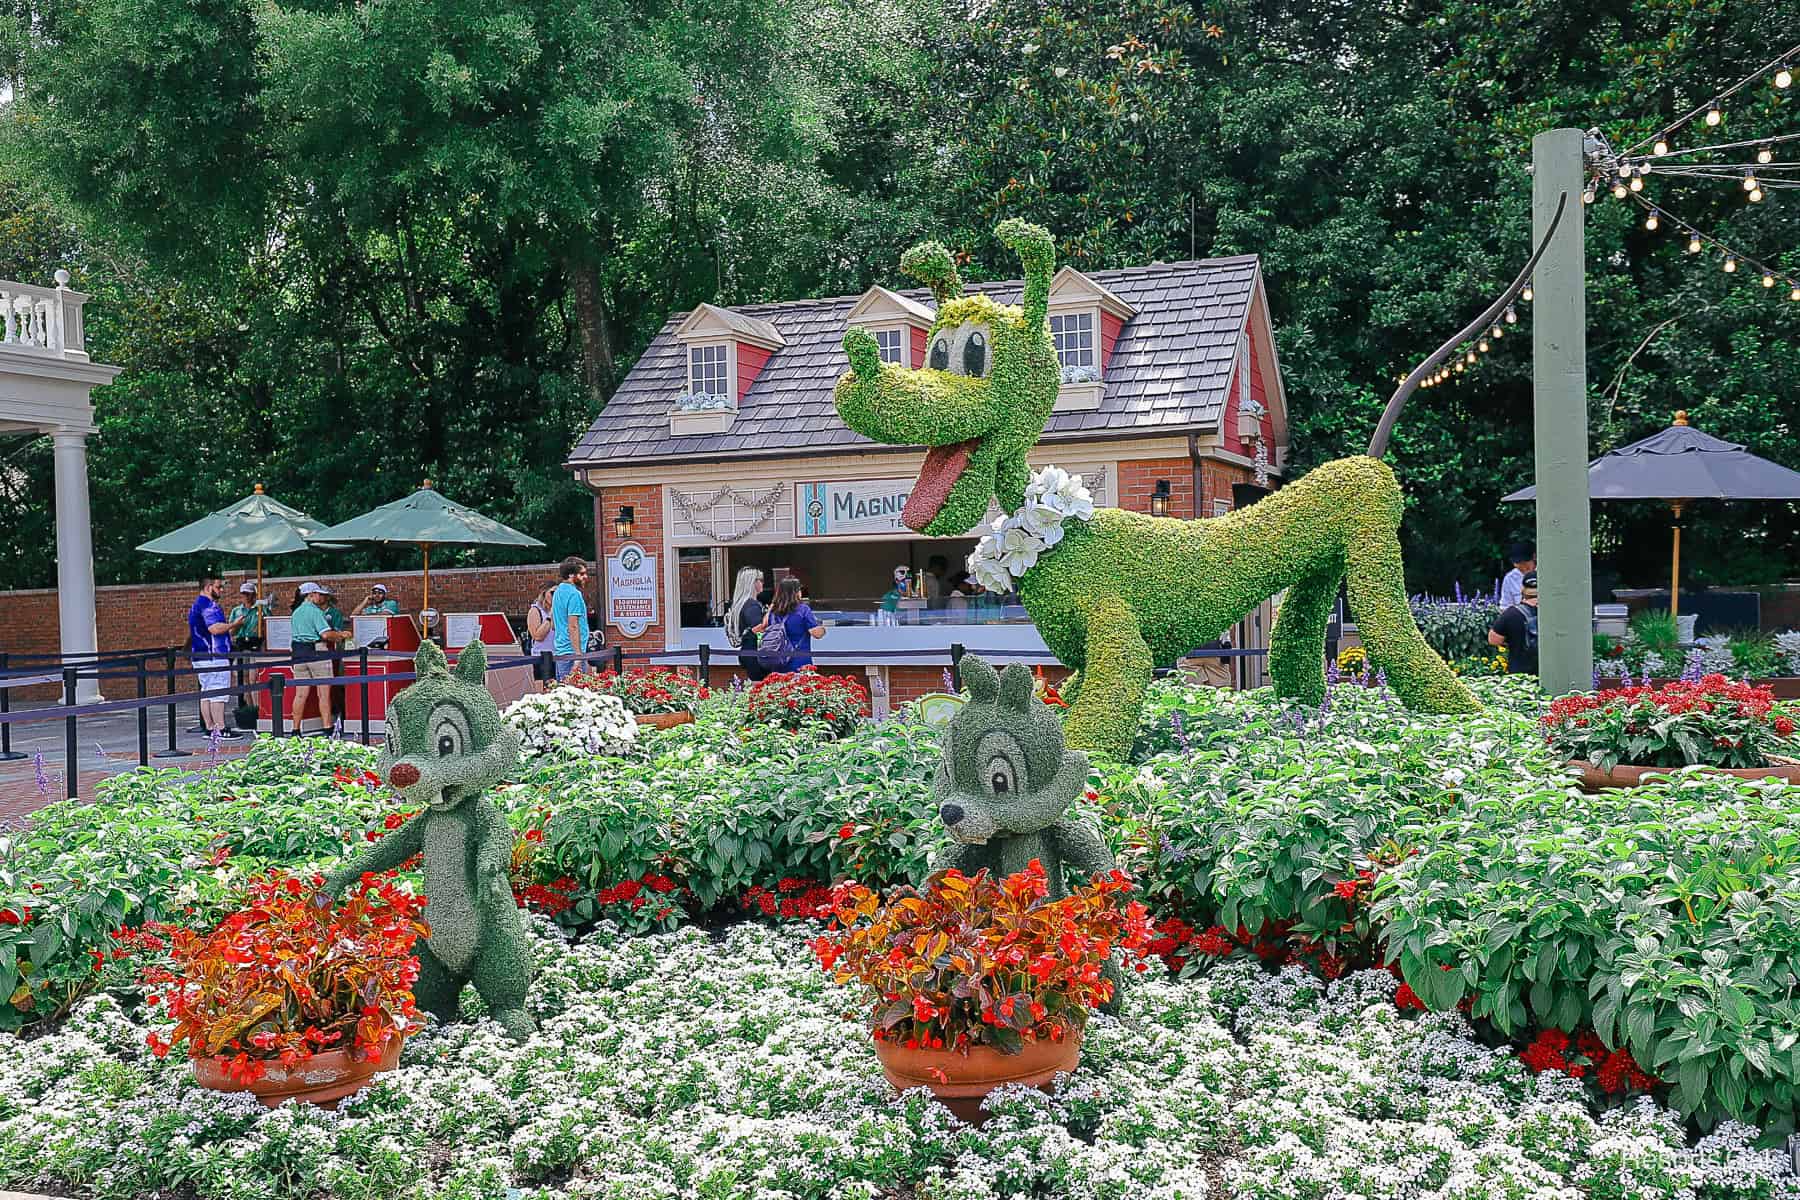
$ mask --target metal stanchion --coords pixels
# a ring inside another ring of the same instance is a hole
[[[554,653],[550,649],[539,652],[538,659],[538,673],[540,677],[540,682],[554,682],[556,678]]]
[[[953,679],[958,689],[962,688],[962,683],[960,675],[960,663],[966,652],[963,643],[951,643],[950,650],[951,666]]]
[[[271,674],[269,678],[270,693],[272,705],[271,734],[273,738],[283,737],[284,727],[283,703],[286,678],[279,674]],[[297,720],[295,729],[299,729]]]
[[[7,676],[9,657],[6,653],[0,651],[0,717],[10,712],[10,680]],[[23,752],[13,750],[11,746],[11,724],[0,724],[0,761],[12,761],[27,757]]]
[[[699,669],[699,679],[702,686],[710,688],[710,657],[711,647],[703,642],[698,648]]]
[[[140,767],[149,765],[149,728],[148,705],[141,705],[136,711],[138,730],[138,761]],[[147,655],[139,655],[137,659],[137,697],[141,702],[147,698],[148,684]]]
[[[369,687],[368,679],[369,671],[368,647],[359,647],[360,701],[361,712],[360,723],[360,743],[366,746],[370,744]]]
[[[189,752],[178,748],[177,743],[176,716],[176,686],[175,665],[177,651],[172,647],[165,651],[166,693],[168,700],[166,708],[167,730],[167,748],[155,752],[153,757],[164,758],[189,756]]]
[[[615,646],[613,655],[614,661],[613,667],[615,674],[623,676],[624,672],[624,652],[622,644]]]
[[[66,797],[74,800],[77,795],[78,766],[77,721],[75,715],[78,669],[73,667],[65,667],[63,672],[64,692],[64,703],[69,712],[65,719],[65,753]]]

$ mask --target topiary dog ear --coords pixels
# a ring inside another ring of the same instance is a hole
[[[964,294],[963,285],[951,254],[943,244],[934,240],[917,244],[904,253],[900,262],[901,270],[929,286],[939,306]]]
[[[966,655],[960,660],[959,669],[962,683],[968,690],[973,701],[982,702],[992,702],[999,692],[1000,686],[999,676],[991,665],[978,656]]]
[[[1021,713],[1028,713],[1034,682],[1030,669],[1021,663],[1013,663],[1008,665],[1000,675],[999,705]]]
[[[485,644],[478,639],[467,644],[460,652],[457,663],[450,674],[460,682],[485,687],[485,676],[487,665],[487,654]]]
[[[443,650],[433,640],[425,639],[415,654],[414,665],[415,672],[421,679],[429,675],[445,675],[447,668],[447,660]]]
[[[1029,328],[1034,328],[1046,320],[1048,294],[1055,267],[1054,239],[1044,227],[1014,217],[1002,221],[995,229],[995,237],[1019,256],[1024,278],[1021,308]]]

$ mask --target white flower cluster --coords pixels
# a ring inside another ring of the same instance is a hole
[[[523,758],[539,757],[624,756],[635,746],[640,728],[619,697],[561,684],[544,693],[529,694],[505,709],[503,720],[520,735]]]
[[[1789,630],[1774,635],[1773,641],[1782,673],[1791,676],[1800,675],[1800,631]]]
[[[979,584],[990,591],[1004,594],[1015,590],[1018,579],[1035,564],[1041,554],[1062,541],[1065,521],[1093,519],[1094,501],[1081,477],[1052,466],[1034,473],[1026,489],[1023,503],[1017,512],[997,518],[966,560],[969,571]]]
[[[682,412],[694,412],[728,410],[734,407],[730,395],[699,392],[679,394],[674,401],[674,410]]]
[[[1531,1077],[1513,1055],[1476,1044],[1458,1015],[1405,1018],[1391,1004],[1392,978],[1367,972],[1326,986],[1295,968],[1270,977],[1254,962],[1228,962],[1203,981],[1145,980],[1132,985],[1121,1019],[1094,1018],[1077,1068],[1052,1095],[1011,1087],[989,1099],[991,1119],[978,1130],[961,1126],[923,1092],[892,1096],[861,1026],[842,1017],[853,997],[821,976],[798,931],[738,925],[716,941],[696,930],[628,940],[606,926],[573,945],[538,918],[531,925],[540,972],[532,1003],[541,1031],[515,1046],[488,1021],[430,1028],[409,1040],[400,1065],[332,1113],[292,1104],[268,1113],[253,1101],[197,1089],[186,1061],[144,1054],[145,1024],[105,995],[88,999],[58,1031],[15,1044],[0,1060],[0,1185],[130,1200],[150,1197],[473,1200],[523,1194],[535,1200],[842,1200],[1028,1200],[1202,1200],[1219,1195],[1266,1200],[1793,1200],[1800,1191],[1780,1152],[1753,1149],[1754,1130],[1726,1125],[1690,1148],[1675,1117],[1647,1100],[1596,1119],[1566,1076]]]
[[[1084,366],[1065,366],[1061,368],[1061,383],[1066,385],[1071,384],[1079,384],[1099,381],[1101,377],[1100,368],[1090,365]]]

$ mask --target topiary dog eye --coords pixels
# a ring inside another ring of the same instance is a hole
[[[986,374],[988,356],[988,349],[985,336],[981,331],[977,330],[972,332],[963,349],[963,374],[973,377],[980,377]]]
[[[940,335],[933,343],[929,353],[928,366],[938,370],[948,370],[949,364],[949,343],[947,337]]]

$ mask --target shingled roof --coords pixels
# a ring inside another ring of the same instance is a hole
[[[689,313],[672,315],[570,455],[569,467],[627,466],[672,459],[817,455],[821,450],[867,448],[875,445],[844,426],[831,403],[834,384],[849,365],[841,346],[846,317],[860,297],[846,297],[736,306],[734,312],[774,326],[787,344],[772,355],[740,402],[737,418],[726,433],[674,436],[670,432],[670,405],[687,385],[685,356],[675,334]],[[1052,414],[1045,441],[1217,431],[1232,377],[1234,358],[1256,289],[1258,259],[1252,255],[1088,273],[1090,278],[1135,308],[1137,315],[1124,325],[1107,368],[1098,410]],[[969,285],[1005,303],[1019,302],[1021,280]],[[930,292],[919,288],[900,294],[928,304]]]

